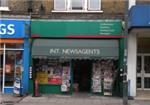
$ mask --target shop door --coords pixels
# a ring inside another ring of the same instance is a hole
[[[22,71],[23,57],[23,53],[22,44],[11,43],[9,44],[10,43],[5,44],[1,43],[0,52],[1,57],[0,70],[0,86],[2,93],[11,93],[13,92],[14,84],[14,80],[18,77],[20,77],[21,80],[21,76],[23,69]]]
[[[150,90],[150,54],[140,54],[142,55],[138,55],[137,58],[137,89],[140,90]]]

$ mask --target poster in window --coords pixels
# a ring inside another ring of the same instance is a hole
[[[21,94],[21,78],[22,72],[21,74],[22,70],[22,66],[20,65],[16,65],[15,68],[15,73],[14,86],[14,91],[13,89],[14,94],[19,95]]]
[[[48,72],[47,70],[48,76],[48,84],[55,85],[61,85],[62,81],[61,76],[61,70],[62,72],[61,67],[52,67],[54,68],[49,68]]]
[[[10,72],[11,74],[12,70],[11,64],[6,64],[5,67],[5,72],[9,74]]]
[[[14,76],[21,78],[22,66],[18,65],[17,64],[15,68],[16,72],[15,71],[16,75]]]
[[[40,85],[41,84],[48,84],[48,74],[45,72],[37,72],[36,77]]]

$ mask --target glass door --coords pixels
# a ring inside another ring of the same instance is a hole
[[[137,58],[137,89],[140,90],[150,90],[150,55],[139,55]]]
[[[142,77],[143,72],[142,68],[143,68],[142,64],[143,64],[142,56],[137,56],[137,89],[142,89],[143,88],[142,85],[143,87],[142,83],[143,85],[142,79],[143,81],[143,75]]]
[[[22,51],[20,50],[6,50],[5,57],[5,73],[4,77],[5,75],[4,82],[4,88],[13,88],[14,84],[14,81],[17,75],[18,76],[21,78],[22,70]]]
[[[144,87],[143,85],[145,91],[146,90],[150,90],[150,56],[144,56],[144,72],[143,70],[144,76],[143,74],[144,78],[143,76],[144,82]]]
[[[0,53],[2,59],[1,60],[1,64],[0,69],[1,67],[0,72],[1,70],[0,76],[1,76],[0,80],[2,81],[0,81],[1,89],[2,93],[12,93],[13,91],[14,83],[14,79],[15,81],[16,76],[20,76],[21,79],[22,70],[23,72],[22,68],[23,62],[22,63],[23,59],[23,49],[22,44],[1,44]]]

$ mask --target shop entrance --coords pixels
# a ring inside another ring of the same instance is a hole
[[[1,43],[0,52],[1,61],[0,64],[0,92],[5,93],[11,93],[13,92],[14,84],[14,79],[15,81],[16,77],[19,77],[20,80],[22,76],[22,74],[21,74],[23,70],[22,71],[22,66],[23,62],[22,64],[23,49],[21,48],[22,44],[17,44],[13,43],[12,45],[12,43],[8,44],[10,43],[5,44]]]
[[[73,84],[74,92],[90,92],[91,88],[91,81],[92,67],[92,61],[90,60],[73,60]]]
[[[138,90],[150,90],[150,63],[149,65],[150,61],[150,54],[145,54],[147,55],[142,54],[144,55],[138,55],[137,60],[138,64],[137,71],[137,86]]]
[[[150,45],[149,41],[150,43],[150,38],[145,38],[147,37],[143,38],[141,37],[137,39],[138,43],[137,41],[137,72],[136,70],[137,76],[136,74],[137,78],[136,76],[137,80],[136,80],[137,82],[136,84],[137,88],[137,97],[140,98],[150,98]]]

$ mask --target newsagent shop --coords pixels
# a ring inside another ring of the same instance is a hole
[[[31,55],[30,82],[30,93],[34,93],[35,89],[35,81],[38,81],[39,86],[39,90],[38,90],[40,94],[62,94],[83,93],[81,92],[91,93],[99,95],[120,95],[121,93],[122,80],[119,74],[121,73],[120,68],[122,67],[123,51],[122,53],[123,46],[122,23],[120,20],[102,20],[94,21],[96,20],[68,21],[61,21],[35,20],[31,20],[31,32],[32,42]]]
[[[29,60],[29,34],[30,22],[27,20],[15,20],[11,19],[9,20],[1,20],[0,23],[0,56],[1,60],[0,69],[0,91],[5,94],[16,94],[18,95],[23,94],[21,95],[28,93],[28,82],[30,81],[27,81],[29,77],[28,78]]]

